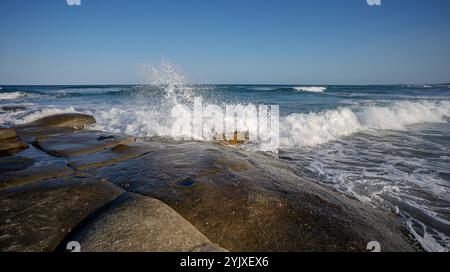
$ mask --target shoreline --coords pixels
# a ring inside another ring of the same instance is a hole
[[[174,143],[158,141],[141,142],[130,136],[82,129],[96,122],[92,116],[80,114],[58,114],[15,127],[16,136],[9,134],[6,140],[19,143],[21,151],[1,157],[0,201],[3,205],[0,209],[0,251],[64,251],[66,242],[79,241],[82,251],[299,251],[366,251],[367,244],[372,241],[380,242],[382,251],[421,251],[410,237],[400,217],[377,209],[302,178],[283,162],[266,155],[257,153],[252,154],[217,144],[193,142]]]

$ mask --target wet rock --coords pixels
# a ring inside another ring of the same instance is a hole
[[[16,130],[13,128],[0,128],[0,140],[11,139],[17,138],[16,137]]]
[[[1,173],[12,172],[20,171],[32,166],[33,166],[36,161],[34,159],[20,156],[12,156],[14,157],[0,158],[0,171]]]
[[[89,115],[72,113],[70,114],[60,114],[49,116],[43,118],[27,124],[17,126],[16,128],[19,138],[29,143],[34,143],[38,139],[42,140],[55,135],[67,133],[72,133],[96,122],[94,117]]]
[[[123,193],[120,189],[106,181],[102,181],[91,178],[80,179],[74,178],[68,178],[45,181],[13,189],[0,191],[0,251],[54,251],[71,230],[75,228],[83,219],[97,211]]]
[[[54,135],[44,139],[38,139],[37,142],[40,148],[51,155],[67,157],[99,152],[109,148],[112,148],[119,145],[124,145],[133,143],[136,139],[134,137],[118,134],[107,133],[95,131],[80,131],[80,132],[65,134]]]
[[[114,164],[119,162],[125,160],[140,156],[151,151],[147,149],[146,150],[145,146],[139,145],[125,145],[121,144],[112,148],[96,153],[82,155],[69,158],[69,166],[78,170],[92,169]]]
[[[226,135],[225,133],[220,135],[215,136],[214,139],[216,141],[219,143],[233,145],[243,144],[249,140],[249,133],[248,131],[244,132],[240,132],[236,131],[234,133]]]
[[[0,156],[6,156],[11,155],[20,151],[27,148],[28,146],[27,144],[23,142],[16,139],[9,141],[4,140],[0,140]]]
[[[20,151],[27,148],[28,146],[27,144],[19,140],[16,136],[16,130],[13,128],[0,128],[0,156],[6,156],[11,155]]]
[[[164,146],[155,145],[149,154],[99,169],[97,173],[98,177],[106,178],[129,191],[157,198],[170,206],[190,222],[213,242],[231,251],[366,251],[367,242],[376,241],[381,243],[383,251],[410,251],[414,250],[406,238],[406,231],[398,218],[346,197],[301,178],[282,162],[264,154],[252,153],[215,145],[196,143],[188,143]]]
[[[74,113],[68,113],[66,114],[60,114],[48,116],[35,121],[28,124],[24,125],[24,127],[62,127],[83,128],[87,126],[95,123],[96,121],[94,117],[90,115]]]
[[[209,251],[223,251],[225,250],[213,244],[187,221],[167,205],[158,200],[148,197],[138,195],[131,193],[127,193],[115,201],[109,208],[86,224],[75,234],[67,239],[79,242],[81,246],[81,251],[92,252],[98,251],[103,252],[120,252],[129,251],[152,252]]]
[[[26,110],[26,107],[24,106],[16,105],[18,106],[15,105],[11,106],[3,106],[2,109],[4,111],[11,111],[13,112],[18,111],[22,111]]]
[[[35,144],[37,141],[37,139],[43,140],[46,139],[51,136],[76,132],[76,128],[66,127],[16,127],[17,132],[20,139],[30,144]]]
[[[68,167],[66,162],[64,159],[52,157],[45,153],[36,149],[35,147],[31,146],[29,148],[13,156],[0,158],[0,190],[23,185],[46,179],[69,176],[73,173],[72,169]]]

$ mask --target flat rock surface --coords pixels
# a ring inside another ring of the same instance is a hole
[[[28,144],[17,139],[10,139],[8,140],[0,140],[0,156],[6,156],[14,154],[19,152],[22,150],[27,148],[28,146]]]
[[[89,115],[74,113],[68,113],[66,114],[59,114],[45,117],[36,121],[22,125],[16,126],[17,133],[20,139],[27,142],[32,143],[38,139],[42,140],[47,138],[50,136],[62,134],[67,133],[72,133],[77,130],[82,129],[96,122],[94,117]]]
[[[126,193],[114,202],[109,208],[89,222],[75,234],[68,239],[79,242],[81,246],[81,251],[91,252],[95,251],[106,252],[114,252],[137,251],[149,252],[218,251],[224,251],[223,249],[213,244],[187,221],[167,205],[158,200],[130,193]]]
[[[133,143],[136,139],[133,137],[120,134],[107,133],[96,131],[78,131],[80,132],[66,134],[62,134],[51,136],[45,139],[38,139],[36,144],[46,152],[52,155],[65,157],[76,156],[97,152],[120,145]]]
[[[0,190],[31,183],[42,180],[52,178],[70,176],[73,172],[73,170],[67,166],[67,162],[63,159],[51,156],[39,150],[32,146],[29,147],[29,148],[13,156],[11,156],[0,158]]]
[[[119,196],[123,191],[106,181],[102,181],[91,178],[68,178],[64,179],[57,179],[40,182],[31,185],[18,187],[14,189],[0,191],[0,251],[53,251],[68,234],[74,228],[84,219],[101,207]]]
[[[198,143],[181,144],[160,146],[155,144],[152,153],[99,169],[96,176],[105,178],[130,191],[156,198],[168,204],[190,222],[213,242],[230,251],[366,251],[367,242],[376,241],[381,243],[383,251],[415,251],[406,238],[406,231],[398,218],[391,214],[380,211],[300,178],[290,169],[280,161],[266,155],[241,151],[215,145]]]
[[[125,145],[121,144],[108,149],[95,153],[86,154],[78,156],[74,156],[69,158],[69,166],[73,168],[78,170],[82,170],[93,169],[117,163],[121,161],[137,157],[150,152],[149,149],[142,145]]]
[[[15,128],[0,128],[0,140],[15,138],[17,137]]]

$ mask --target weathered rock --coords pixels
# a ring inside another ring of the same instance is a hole
[[[234,133],[230,134],[226,134],[216,135],[213,139],[219,143],[233,145],[243,144],[249,140],[249,133],[248,131],[242,132],[235,131]]]
[[[22,127],[62,127],[83,128],[96,122],[94,117],[90,115],[74,113],[68,113],[66,114],[60,114],[48,116],[35,121],[25,125]]]
[[[107,133],[95,131],[80,131],[80,132],[65,134],[54,135],[44,139],[38,139],[37,142],[40,148],[41,148],[48,153],[55,156],[62,156],[66,157],[75,156],[97,152],[120,145],[124,145],[132,143],[136,140],[134,137],[119,134]]]
[[[187,221],[167,205],[158,200],[148,197],[138,195],[131,193],[127,193],[115,201],[109,208],[86,224],[74,234],[70,236],[67,240],[72,240],[80,243],[82,251],[91,252],[99,251],[102,252],[116,252],[135,251],[148,252],[213,251],[223,251],[225,250],[213,244]]]
[[[119,188],[106,181],[101,181],[91,178],[80,179],[76,178],[70,178],[45,181],[13,189],[0,191],[0,251],[54,251],[69,233],[73,229],[85,218],[110,202],[123,193]]]
[[[23,142],[16,139],[12,139],[14,140],[0,140],[0,156],[9,155],[19,152],[22,150],[27,148],[28,146],[27,144]]]
[[[27,184],[46,179],[68,176],[74,173],[72,169],[68,167],[66,162],[64,159],[52,157],[45,153],[38,150],[31,145],[29,148],[14,156],[0,158],[0,190]]]
[[[31,144],[37,143],[37,139],[43,140],[46,139],[51,136],[76,132],[76,128],[66,127],[16,127],[17,132],[18,136],[21,140]]]
[[[23,170],[31,166],[36,162],[34,159],[20,156],[11,156],[13,157],[1,158],[0,159],[0,173],[13,172]]]
[[[159,140],[143,145],[135,145],[133,137],[94,131],[77,131],[92,121],[90,117],[74,115],[45,118],[17,128],[18,137],[40,147],[40,151],[33,146],[15,156],[0,159],[0,250],[21,251],[54,250],[70,229],[77,228],[68,236],[80,239],[84,251],[193,251],[222,250],[209,241],[233,251],[365,251],[368,241],[379,241],[383,251],[410,251],[414,250],[405,237],[405,229],[394,216],[345,197],[311,182],[303,180],[282,162],[265,155],[204,143],[172,143]],[[74,173],[66,164],[78,170],[88,170],[100,179],[105,178],[133,193],[128,193],[110,206],[104,204],[122,192],[107,181],[94,180],[86,173],[77,172],[74,177],[66,177]],[[98,207],[106,212],[84,221]],[[78,195],[80,206],[75,209],[75,201],[70,194]],[[56,177],[61,180],[40,181]],[[56,232],[58,228],[64,229],[63,234]],[[187,219],[193,226],[184,220],[181,216]],[[171,209],[159,201],[167,203]]]
[[[383,251],[410,251],[414,250],[405,237],[406,231],[398,219],[391,214],[380,211],[300,178],[284,163],[263,154],[248,153],[230,148],[198,143],[186,143],[173,145],[155,146],[153,151],[146,155],[102,168],[97,173],[97,177],[104,177],[130,191],[150,196],[165,202],[190,222],[213,242],[231,251],[365,251],[368,242],[377,241],[381,243]]]
[[[144,146],[140,145],[123,145],[121,144],[106,150],[100,152],[71,157],[69,159],[69,166],[78,170],[93,169],[117,163],[121,161],[137,157],[149,152],[151,151]]]
[[[26,107],[24,106],[18,105],[15,105],[11,106],[3,106],[2,109],[4,111],[13,111],[13,112],[17,111],[21,111],[26,110]]]
[[[26,142],[33,143],[38,139],[43,140],[51,136],[67,133],[72,133],[87,126],[95,123],[95,119],[93,116],[82,114],[71,113],[67,114],[60,114],[49,116],[43,118],[27,124],[17,126],[16,128],[19,138]]]
[[[0,128],[0,156],[11,155],[20,151],[27,148],[28,146],[27,144],[19,140],[16,136],[16,132],[14,128]]]
[[[16,134],[16,130],[13,128],[0,128],[0,140],[11,139],[15,139],[17,135]]]

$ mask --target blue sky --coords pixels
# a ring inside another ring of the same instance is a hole
[[[82,6],[68,6],[65,0],[1,0],[0,5],[0,84],[100,84],[143,83],[147,82],[140,72],[141,65],[155,65],[164,59],[181,67],[190,82],[201,83],[377,84],[450,82],[450,0],[382,0],[382,6],[376,7],[367,6],[366,0],[263,0],[82,0]]]

